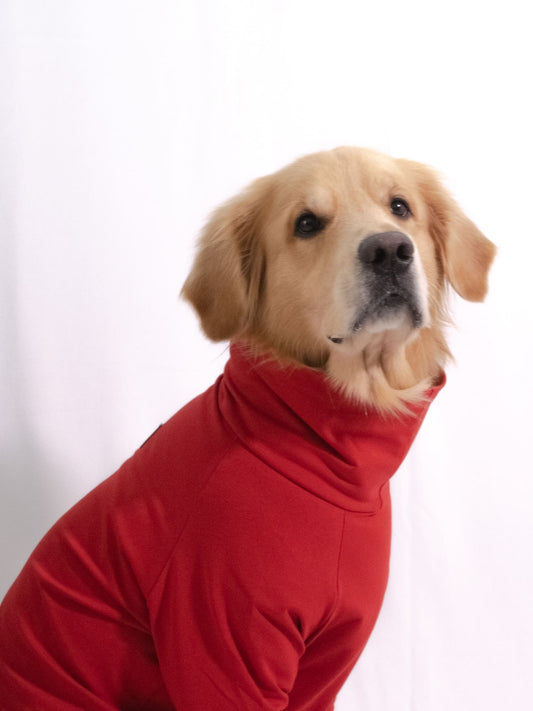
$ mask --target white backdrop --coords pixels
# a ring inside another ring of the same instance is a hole
[[[500,248],[485,305],[455,303],[457,327],[450,335],[458,365],[449,369],[449,384],[433,407],[411,455],[394,480],[394,530],[390,585],[375,633],[337,702],[338,711],[484,711],[531,708],[533,693],[533,564],[531,372],[533,288],[532,181],[531,41],[524,1],[429,1],[195,0],[2,0],[0,23],[0,281],[1,309],[0,594],[6,591],[34,545],[61,513],[117,467],[159,423],[211,383],[226,361],[226,346],[207,344],[189,307],[177,298],[190,263],[195,238],[209,210],[255,177],[275,169],[303,153],[342,144],[365,145],[437,166],[467,213]]]

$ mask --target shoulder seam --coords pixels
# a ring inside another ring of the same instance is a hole
[[[146,592],[145,597],[147,603],[154,589],[157,585],[169,564],[185,530],[191,518],[198,508],[204,492],[214,476],[225,461],[234,442],[228,443],[222,455],[218,460],[203,485],[198,491],[194,502],[191,506],[182,527],[178,533],[167,557],[153,583]]]

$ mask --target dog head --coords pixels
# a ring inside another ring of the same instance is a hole
[[[466,300],[482,301],[487,291],[488,271],[496,250],[454,202],[433,171],[422,164],[392,158],[369,150],[346,147],[307,156],[274,174],[258,179],[247,190],[215,211],[201,236],[196,260],[182,292],[196,308],[206,335],[214,340],[238,340],[303,365],[321,368],[348,394],[383,410],[397,410],[419,397],[439,375],[449,355],[443,331],[447,319],[445,293],[448,283]]]

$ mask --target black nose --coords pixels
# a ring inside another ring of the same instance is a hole
[[[401,274],[406,272],[412,263],[414,254],[414,245],[408,236],[400,232],[392,231],[372,235],[365,238],[360,244],[358,250],[358,256],[361,262],[375,273],[380,274],[392,273]]]

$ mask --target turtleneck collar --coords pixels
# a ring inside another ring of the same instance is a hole
[[[218,397],[220,409],[228,425],[244,446],[266,464],[304,489],[330,503],[350,511],[373,513],[382,506],[381,491],[403,461],[421,425],[429,406],[443,386],[445,381],[427,391],[425,401],[410,407],[412,415],[390,416],[349,400],[333,388],[323,373],[306,367],[286,368],[274,359],[253,355],[243,346],[233,344],[229,361],[219,382]]]

